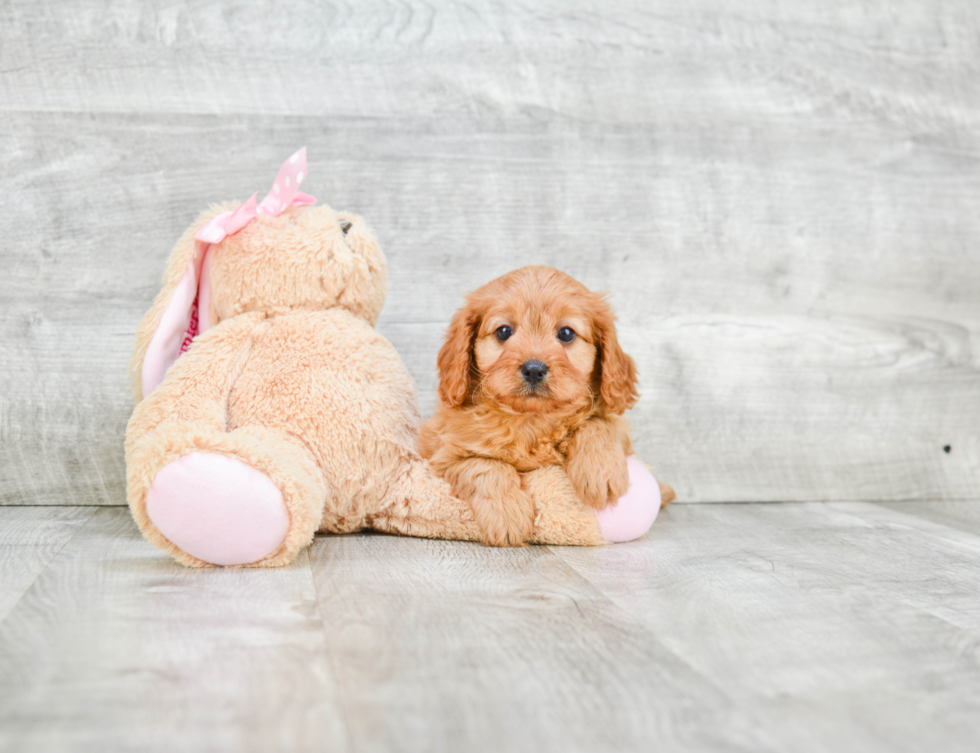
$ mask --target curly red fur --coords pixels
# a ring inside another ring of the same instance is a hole
[[[546,466],[562,466],[583,502],[599,509],[623,494],[628,487],[626,455],[632,452],[627,423],[619,416],[637,400],[636,368],[617,342],[614,316],[605,298],[563,273],[550,267],[534,266],[522,268],[491,282],[468,296],[466,305],[454,315],[438,357],[440,402],[436,414],[422,428],[419,447],[437,471],[451,482],[457,494],[469,501],[487,544],[514,545],[524,543],[531,534],[534,506],[525,490],[522,474]],[[532,361],[545,365],[546,373],[539,382],[532,382],[521,369]],[[501,327],[509,328],[511,334],[503,338]]]
[[[444,343],[440,350],[437,361],[440,376],[439,389],[439,397],[445,405],[456,407],[461,406],[470,391],[472,362],[472,346],[479,320],[478,306],[473,301],[469,301],[466,306],[459,310],[451,320]]]
[[[620,415],[633,406],[638,398],[636,369],[633,359],[625,353],[619,345],[615,327],[615,317],[605,297],[601,295],[593,295],[593,321],[597,329],[600,355],[597,373],[600,384],[600,392],[602,399],[611,412]]]

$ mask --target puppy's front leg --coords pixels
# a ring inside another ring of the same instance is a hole
[[[612,419],[592,418],[583,424],[573,436],[569,445],[565,469],[568,476],[583,502],[596,509],[601,509],[625,494],[629,487],[629,479],[626,457],[630,444],[625,428]]]
[[[522,489],[518,471],[511,465],[501,461],[485,458],[466,458],[453,463],[446,468],[445,477],[459,497],[468,500],[486,544],[493,546],[522,546],[533,535],[534,509],[533,499]]]

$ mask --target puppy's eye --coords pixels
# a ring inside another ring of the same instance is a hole
[[[576,335],[576,333],[571,328],[567,327],[563,327],[558,330],[557,336],[560,341],[567,344],[573,341]]]
[[[511,327],[506,325],[504,325],[495,329],[495,335],[499,341],[503,342],[510,338],[513,334],[513,331]]]

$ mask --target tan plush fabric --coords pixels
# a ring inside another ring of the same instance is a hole
[[[158,472],[168,463],[191,452],[219,453],[246,463],[266,474],[281,491],[291,522],[284,544],[253,566],[278,566],[288,563],[319,531],[342,533],[368,528],[394,533],[435,538],[480,540],[469,505],[458,499],[418,454],[417,435],[421,422],[414,383],[394,348],[373,329],[386,295],[386,261],[374,237],[359,217],[338,213],[326,206],[289,209],[278,217],[262,215],[210,251],[213,328],[197,337],[150,396],[143,396],[140,376],[143,359],[170,298],[194,254],[193,234],[211,218],[234,204],[210,208],[179,240],[168,263],[161,292],[138,329],[130,375],[137,404],[126,435],[128,500],[135,519],[146,538],[188,566],[208,566],[172,544],[155,528],[146,513],[146,494]],[[536,503],[535,543],[591,545],[603,543],[593,512],[580,503],[567,483],[543,470],[526,484]]]

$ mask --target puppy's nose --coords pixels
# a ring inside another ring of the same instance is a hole
[[[536,385],[540,383],[548,373],[548,368],[546,364],[541,361],[535,360],[525,361],[520,370],[525,381],[532,385]]]

